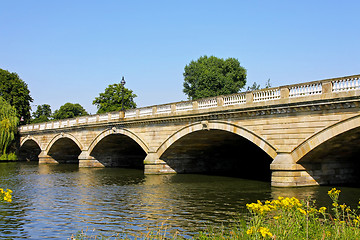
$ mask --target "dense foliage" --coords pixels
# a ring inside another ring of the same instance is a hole
[[[134,102],[134,98],[138,96],[132,92],[134,91],[125,88],[121,83],[117,84],[110,85],[106,88],[104,93],[100,93],[98,98],[97,96],[93,102],[93,104],[97,106],[98,110],[97,113],[102,113],[115,111],[119,111],[123,108],[122,107],[126,110],[127,109],[131,109],[136,108],[136,103]]]
[[[30,95],[27,84],[22,80],[20,78],[16,73],[11,73],[6,70],[0,69],[0,96],[4,98],[10,105],[15,107],[17,114],[17,116],[20,120],[22,117],[25,123],[29,123],[30,119],[30,108],[31,110],[30,104],[33,100]]]
[[[18,123],[19,121],[16,115],[16,111],[14,107],[13,107],[6,101],[0,96],[0,155],[2,160],[8,160],[7,157],[7,152],[8,154],[9,147],[13,142],[14,141],[17,130]]]
[[[39,105],[37,106],[37,110],[34,112],[33,112],[32,116],[33,118],[31,122],[33,123],[46,122],[50,120],[51,118],[52,113],[50,105],[46,104],[42,104],[44,105]]]
[[[58,109],[60,110],[55,110],[54,115],[53,113],[53,118],[59,120],[59,119],[74,118],[74,117],[88,115],[88,114],[85,110],[80,104],[76,103],[76,104],[71,103],[67,103],[65,104]]]
[[[192,100],[208,97],[231,94],[239,92],[246,84],[246,69],[242,67],[237,59],[233,58],[224,59],[211,56],[210,57],[204,56],[195,61],[192,60],[190,64],[185,66],[183,75],[184,77],[183,92]]]

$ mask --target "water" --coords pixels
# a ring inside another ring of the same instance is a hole
[[[276,198],[280,196],[295,196],[301,198],[310,197],[317,200],[318,204],[327,206],[331,203],[326,193],[331,187],[279,188],[272,188],[269,183],[228,177],[199,175],[191,174],[144,176],[143,171],[139,170],[112,168],[99,169],[89,168],[79,168],[75,165],[39,165],[31,163],[0,163],[0,187],[13,189],[13,200],[12,204],[0,203],[0,239],[68,239],[79,231],[88,229],[88,233],[95,234],[103,234],[109,236],[119,233],[140,234],[161,226],[172,231],[178,231],[184,236],[189,237],[208,226],[217,226],[226,225],[236,220],[240,214],[246,212],[245,205],[258,199],[263,200]],[[356,205],[359,200],[360,194],[360,188],[341,188],[342,192],[340,200],[349,204]]]

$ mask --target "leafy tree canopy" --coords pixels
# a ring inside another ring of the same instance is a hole
[[[98,110],[97,113],[102,113],[116,111],[120,111],[122,108],[122,103],[124,109],[131,109],[136,108],[136,103],[134,102],[134,98],[138,96],[132,92],[134,91],[125,88],[121,83],[117,84],[110,85],[106,88],[104,93],[100,93],[98,98],[97,96],[93,102],[93,104],[97,106]]]
[[[17,113],[17,117],[19,118],[23,117],[24,123],[28,123],[30,120],[30,108],[31,110],[30,104],[33,100],[30,95],[27,84],[22,80],[20,78],[16,73],[11,73],[6,70],[0,69],[0,96],[4,98],[9,104],[15,107]]]
[[[208,57],[206,55],[201,57],[196,61],[191,61],[190,64],[185,66],[183,75],[184,77],[183,91],[188,97],[188,98],[193,100],[201,98],[237,93],[246,83],[246,69],[242,67],[237,59],[233,58],[227,58],[226,60],[212,56]]]
[[[14,140],[15,138],[15,133],[17,132],[17,128],[19,121],[16,115],[16,111],[15,107],[12,106],[0,96],[0,156],[6,154],[8,149],[8,148]]]
[[[60,110],[55,110],[53,117],[54,119],[58,119],[75,118],[73,117],[88,115],[88,114],[86,111],[80,104],[76,103],[76,104],[71,103],[67,103],[65,104],[58,109]]]
[[[33,112],[32,116],[33,118],[31,122],[33,123],[46,122],[50,120],[52,112],[51,109],[50,105],[46,104],[42,104],[44,105],[39,105],[37,106],[37,110],[34,112]]]

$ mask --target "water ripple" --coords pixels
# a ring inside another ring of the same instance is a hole
[[[13,204],[0,204],[1,217],[0,222],[0,239],[66,239],[81,230],[85,230],[106,235],[121,234],[138,235],[154,228],[162,227],[174,231],[178,231],[185,236],[190,236],[210,224],[220,225],[232,223],[244,209],[245,204],[260,199],[270,199],[284,193],[281,189],[272,189],[268,183],[233,178],[198,175],[184,175],[144,176],[142,171],[125,169],[80,169],[74,165],[48,165],[20,164],[5,163],[0,170],[1,187],[14,190]],[[318,197],[327,194],[323,187],[309,188],[293,193]],[[349,189],[353,196],[360,196],[360,189]]]

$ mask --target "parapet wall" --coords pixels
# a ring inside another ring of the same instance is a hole
[[[201,99],[194,101],[185,101],[133,109],[123,111],[105,113],[55,121],[26,125],[20,127],[20,133],[34,131],[66,128],[87,125],[93,125],[123,121],[131,121],[144,119],[170,116],[185,115],[200,112],[217,111],[229,109],[254,108],[273,105],[286,104],[307,101],[313,101],[331,99],[342,97],[360,96],[360,75],[355,75],[343,77],[283,86],[271,88],[248,92],[243,92],[235,94]]]

